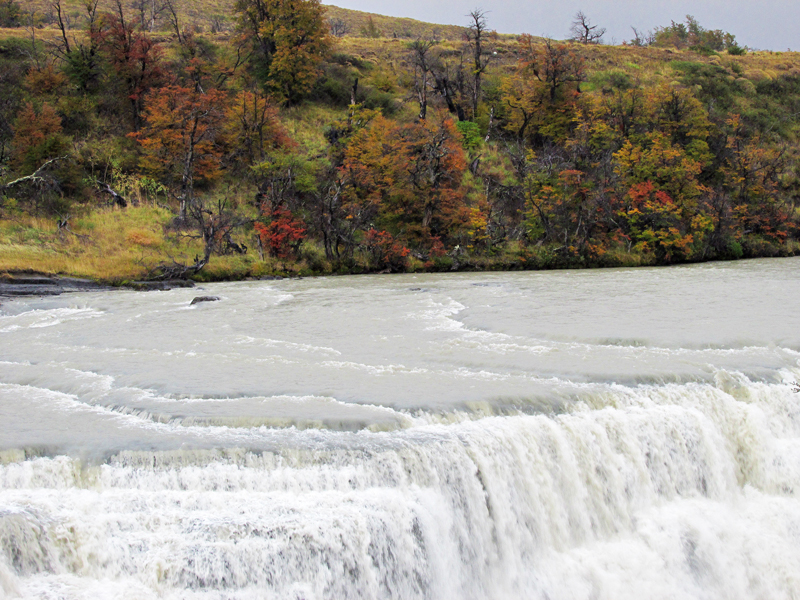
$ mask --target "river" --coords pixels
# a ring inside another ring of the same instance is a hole
[[[339,277],[215,284],[161,292],[96,292],[9,301],[0,306],[0,598],[156,600],[351,599],[512,600],[799,599],[800,591],[800,398],[791,385],[800,378],[800,259],[774,259],[650,269]],[[190,304],[199,295],[216,295],[220,301]]]

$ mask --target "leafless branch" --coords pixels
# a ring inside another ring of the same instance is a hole
[[[42,174],[49,166],[67,158],[65,155],[48,160],[37,169],[32,174],[21,177],[4,184],[0,184],[0,192],[4,192],[13,187],[26,183],[44,183],[46,180]]]
[[[602,42],[602,37],[605,33],[606,29],[592,24],[589,18],[580,10],[575,16],[571,26],[572,40],[585,44],[598,44]]]

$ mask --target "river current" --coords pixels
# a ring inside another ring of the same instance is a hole
[[[800,259],[774,259],[656,269],[345,277],[213,284],[161,292],[99,292],[6,301],[0,307],[0,598],[155,600],[346,599],[517,600],[800,599],[800,396],[792,388],[800,378]],[[218,295],[219,302],[190,304],[199,295]]]

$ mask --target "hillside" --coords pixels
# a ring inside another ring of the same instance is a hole
[[[429,39],[456,40],[462,38],[466,28],[450,25],[441,25],[423,22],[408,18],[399,18],[341,8],[325,4],[327,20],[333,24],[336,37],[360,37],[367,32],[374,37],[409,39],[425,38]],[[203,32],[220,32],[232,29],[234,24],[232,19],[234,0],[177,0],[176,7],[188,24]],[[130,6],[131,14],[140,16],[144,13],[148,28],[154,31],[164,30],[167,26],[165,11],[157,11],[156,19],[152,19],[152,3],[141,3],[124,2]],[[51,2],[47,0],[30,0],[29,5],[34,11],[36,22],[41,26],[53,26],[57,18]],[[66,20],[71,27],[80,28],[84,22],[85,10],[83,0],[63,0]],[[99,9],[110,11],[116,6],[114,0],[100,0]]]
[[[485,33],[478,71],[462,29],[327,7],[317,18],[340,27],[339,34],[309,52],[297,45],[286,56],[303,57],[296,61],[260,60],[253,36],[232,36],[230,7],[208,1],[182,4],[180,38],[157,20],[152,32],[106,19],[90,41],[72,3],[68,51],[42,2],[38,29],[0,29],[0,271],[33,270],[119,281],[149,277],[237,278],[264,274],[649,265],[792,254],[800,252],[800,55],[793,53],[710,51],[706,49],[587,45]],[[139,23],[129,8],[125,21]]]

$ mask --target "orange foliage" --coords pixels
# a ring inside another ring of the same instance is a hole
[[[682,220],[680,209],[666,192],[657,189],[650,181],[635,185],[628,191],[626,207],[618,214],[624,219],[627,226],[627,235],[637,250],[647,253],[653,253],[660,261],[669,262],[676,259],[688,258],[694,238],[691,233],[687,233],[685,224]]]
[[[145,126],[139,133],[133,135],[141,144],[143,155],[140,162],[144,169],[169,184],[174,184],[179,181],[184,185],[194,182],[195,178],[205,181],[215,180],[221,173],[224,142],[222,134],[227,104],[227,96],[221,90],[210,90],[204,93],[193,89],[172,85],[163,87],[152,94],[144,114]]]
[[[452,120],[448,118],[441,120],[429,119],[424,122],[402,125],[378,115],[364,128],[354,134],[345,152],[344,169],[349,175],[353,185],[347,196],[347,205],[351,218],[363,220],[377,219],[386,228],[398,233],[402,231],[408,240],[428,247],[432,245],[431,236],[450,237],[469,220],[461,180],[466,169],[466,162],[459,134]]]
[[[45,102],[37,113],[31,103],[26,103],[19,112],[14,123],[14,135],[11,143],[12,153],[12,163],[15,168],[26,171],[32,171],[39,167],[44,161],[58,156],[63,149],[64,143],[60,136],[62,129],[62,123],[54,108]]]
[[[63,91],[68,81],[67,76],[62,73],[55,70],[52,64],[49,64],[39,69],[31,69],[24,79],[24,87],[30,92],[37,94],[44,94],[49,95]]]

